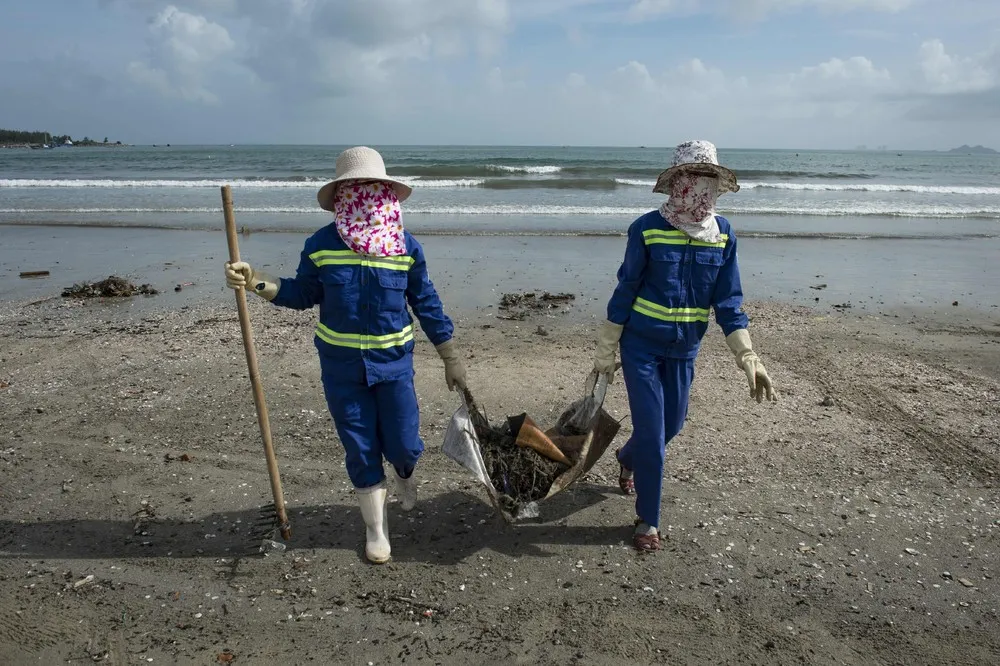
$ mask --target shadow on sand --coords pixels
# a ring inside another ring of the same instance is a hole
[[[390,503],[388,522],[394,561],[454,564],[486,549],[512,556],[552,557],[543,546],[616,544],[629,536],[629,527],[620,523],[603,526],[567,526],[564,521],[570,515],[603,503],[611,492],[607,487],[579,484],[543,503],[540,519],[506,526],[483,498],[455,490],[419,501],[414,512],[402,513],[397,503]],[[0,558],[98,559],[103,558],[197,558],[244,557],[258,554],[261,538],[252,536],[257,510],[222,512],[191,520],[152,517],[138,524],[132,520],[62,520],[27,522],[0,521]],[[356,504],[330,504],[288,508],[293,535],[287,550],[318,549],[349,550],[362,557],[364,527]],[[601,507],[597,511],[612,513],[608,507]]]

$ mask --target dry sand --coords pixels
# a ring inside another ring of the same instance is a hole
[[[750,403],[744,383],[714,324],[698,362],[689,421],[669,451],[663,504],[666,551],[642,557],[627,546],[634,507],[616,490],[614,458],[606,455],[591,475],[543,506],[540,520],[504,528],[464,471],[440,453],[440,442],[458,398],[444,389],[441,365],[424,338],[417,347],[417,386],[428,450],[417,471],[423,483],[416,512],[389,508],[394,561],[378,568],[363,561],[363,527],[322,395],[311,332],[315,314],[277,310],[252,298],[261,367],[295,535],[285,551],[262,556],[246,534],[269,493],[234,306],[213,304],[125,319],[113,308],[59,300],[0,311],[0,663],[293,664],[627,664],[984,664],[1000,662],[998,554],[1000,527],[1000,328],[912,316],[878,317],[751,303],[753,338],[782,395],[777,406]],[[520,323],[481,313],[457,318],[475,393],[493,418],[525,411],[546,427],[581,390],[591,359],[593,326],[536,313]],[[624,387],[613,385],[606,407],[620,418],[627,415]],[[627,418],[618,445],[631,433]]]

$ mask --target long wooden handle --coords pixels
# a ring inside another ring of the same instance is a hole
[[[235,292],[244,347],[267,465],[271,488],[282,537],[288,541],[292,535],[285,508],[278,465],[272,441],[267,408],[265,401],[255,350],[245,290],[238,288]],[[237,263],[240,259],[231,190],[227,184],[221,188],[226,230],[230,261]]]

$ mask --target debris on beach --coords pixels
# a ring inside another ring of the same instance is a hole
[[[575,300],[575,295],[567,293],[552,294],[546,291],[540,294],[533,292],[504,293],[500,300],[499,309],[501,313],[498,318],[506,320],[521,321],[527,318],[531,313],[557,309],[564,306]]]
[[[64,289],[62,297],[79,298],[118,297],[129,297],[137,295],[154,295],[160,293],[148,283],[137,286],[124,278],[110,275],[107,279],[92,283],[79,283]]]
[[[511,419],[498,426],[494,426],[482,419],[476,426],[477,434],[487,472],[505,510],[515,514],[522,505],[545,498],[557,477],[569,468],[565,464],[548,459],[532,449],[519,447],[516,443],[516,434],[511,431]]]
[[[572,409],[563,414],[554,428],[543,433],[526,414],[509,417],[503,423],[496,425],[490,423],[488,417],[473,406],[470,414],[487,474],[499,497],[501,509],[517,516],[523,506],[545,499],[558,478],[579,462],[587,432],[574,426]],[[542,453],[554,445],[556,455]],[[474,406],[475,402],[468,393],[467,403]],[[538,446],[540,438],[546,445]],[[562,462],[553,458],[562,457]]]
[[[23,279],[26,278],[40,278],[49,277],[51,271],[43,270],[37,271],[24,271],[19,273],[19,277]]]

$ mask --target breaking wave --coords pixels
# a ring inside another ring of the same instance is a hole
[[[327,180],[310,177],[293,177],[285,179],[243,179],[225,180],[209,179],[187,180],[152,179],[0,179],[0,188],[18,189],[29,188],[174,188],[189,189],[218,188],[226,184],[234,188],[256,189],[315,188]],[[417,177],[400,177],[402,181],[416,188],[443,189],[479,188],[495,190],[544,189],[611,190],[619,188],[651,188],[656,184],[654,179],[585,177],[536,178],[476,178],[428,179]],[[742,190],[776,190],[830,192],[904,193],[946,195],[1000,195],[1000,187],[862,183],[806,183],[749,181],[741,183]]]
[[[719,211],[721,215],[924,218],[963,218],[1000,219],[1000,206],[949,206],[916,204],[908,205],[897,202],[854,202],[841,205],[814,206],[776,205],[771,201],[758,204],[720,206]],[[426,204],[412,204],[405,209],[405,215],[502,216],[588,216],[633,218],[651,211],[651,207],[552,205],[526,204],[440,205]],[[0,208],[0,214],[11,215],[68,214],[218,214],[222,207],[82,207],[44,207]],[[236,207],[237,212],[256,214],[315,214],[320,211],[314,206],[275,205]]]

